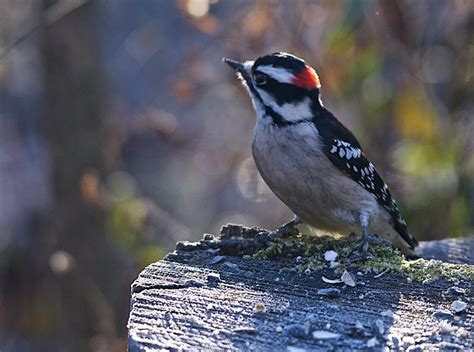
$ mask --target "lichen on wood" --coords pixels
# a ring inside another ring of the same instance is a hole
[[[334,268],[334,273],[339,274],[349,267],[352,271],[371,272],[378,274],[385,272],[390,272],[406,276],[408,280],[412,280],[416,282],[427,283],[442,279],[454,282],[461,279],[474,280],[474,266],[467,264],[455,264],[433,259],[422,259],[410,260],[389,244],[385,243],[372,243],[369,249],[374,258],[364,261],[352,262],[349,258],[361,240],[359,236],[352,234],[345,236],[336,237],[329,235],[316,236],[300,232],[296,229],[284,237],[270,240],[268,236],[268,231],[258,228],[246,228],[239,225],[227,224],[222,229],[220,238],[206,235],[204,239],[198,243],[193,244],[193,248],[211,248],[223,250],[225,254],[243,255],[247,258],[257,260],[270,260],[300,258],[298,262],[287,269],[301,271],[328,268],[328,263],[324,258],[324,254],[328,251],[335,251],[338,255],[338,265]]]

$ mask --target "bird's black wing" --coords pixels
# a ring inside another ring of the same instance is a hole
[[[338,120],[329,111],[324,109],[313,121],[318,129],[323,145],[323,149],[325,154],[337,168],[347,175],[369,192],[374,195],[379,204],[390,214],[393,227],[413,250],[418,244],[417,240],[409,233],[405,222],[400,215],[399,209],[387,186],[371,162],[366,158],[356,137]]]

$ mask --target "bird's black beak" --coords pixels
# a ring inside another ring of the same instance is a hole
[[[223,58],[223,62],[224,62],[234,69],[236,72],[240,73],[240,74],[249,86],[253,85],[252,84],[251,78],[250,74],[246,68],[243,63],[231,59],[225,58]]]
[[[223,58],[223,62],[227,63],[227,64],[235,70],[241,73],[243,72],[241,71],[246,71],[244,66],[241,62],[226,58]]]

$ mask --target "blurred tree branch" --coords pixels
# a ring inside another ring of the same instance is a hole
[[[52,25],[63,18],[77,10],[90,1],[88,0],[61,0],[63,1],[58,1],[49,7],[45,9],[37,22],[33,24],[10,43],[0,51],[0,60],[2,60],[17,46],[27,39],[39,29],[43,27]]]

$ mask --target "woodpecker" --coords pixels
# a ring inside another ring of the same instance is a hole
[[[302,59],[284,52],[262,56],[253,61],[240,62],[224,58],[224,62],[233,68],[249,92],[257,117],[253,135],[252,152],[259,173],[277,197],[293,211],[294,217],[271,234],[276,238],[301,222],[320,230],[344,234],[353,233],[362,234],[359,254],[361,259],[370,258],[369,243],[373,233],[389,241],[406,255],[413,256],[418,242],[408,231],[406,223],[401,216],[396,202],[379,173],[365,155],[357,139],[322,103],[320,80],[315,70]]]

